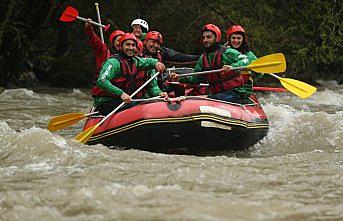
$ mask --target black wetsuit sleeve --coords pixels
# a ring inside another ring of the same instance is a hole
[[[172,49],[164,47],[161,47],[160,52],[161,50],[162,59],[163,61],[168,62],[178,62],[182,63],[183,62],[187,62],[198,61],[199,57],[200,57],[199,55],[195,55],[183,54]]]

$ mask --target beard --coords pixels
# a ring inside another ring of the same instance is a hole
[[[210,53],[215,51],[219,49],[221,45],[219,44],[221,43],[217,42],[207,47],[205,47],[205,52]]]

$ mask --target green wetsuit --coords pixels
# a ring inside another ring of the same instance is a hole
[[[116,58],[108,58],[104,63],[102,67],[98,78],[96,83],[98,87],[110,93],[120,96],[125,92],[125,89],[120,88],[112,84],[111,81],[112,79],[121,77],[121,72],[122,74],[120,63]],[[157,59],[147,58],[134,57],[132,58],[138,70],[147,70],[148,76],[149,77],[156,73],[154,69],[156,64],[158,61]],[[161,91],[157,84],[157,82],[155,79],[147,86],[148,94],[152,96],[157,96]],[[94,107],[108,102],[114,98],[108,97],[96,96],[94,99]]]
[[[247,55],[242,54],[238,51],[234,49],[230,48],[228,48],[223,52],[222,56],[222,60],[221,61],[222,65],[229,65],[235,67],[246,66],[250,64],[250,60],[248,59]],[[194,75],[196,76],[191,76],[179,79],[182,82],[193,84],[198,84],[202,82],[206,81],[204,75]],[[201,71],[205,68],[204,67],[202,60],[203,55],[201,55],[194,69],[195,72]],[[215,52],[207,53],[207,57],[210,64],[214,57]],[[231,90],[234,90],[242,93],[246,92],[243,86],[241,87],[237,87]]]

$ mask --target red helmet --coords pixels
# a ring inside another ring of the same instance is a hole
[[[221,31],[216,25],[212,24],[207,24],[202,28],[202,32],[206,31],[210,31],[214,33],[216,36],[216,42],[220,42],[221,40]]]
[[[125,34],[123,31],[118,29],[119,30],[115,30],[110,34],[109,39],[110,43],[113,43],[113,41],[117,36],[121,36]]]
[[[137,46],[137,38],[131,33],[126,33],[120,37],[119,42],[119,47],[122,48],[123,43],[128,40],[132,40],[135,41],[135,42]]]
[[[138,56],[141,56],[143,53],[143,42],[141,40],[137,39],[137,52]]]
[[[162,33],[160,33],[157,31],[151,31],[147,33],[144,40],[144,43],[147,43],[145,42],[151,39],[154,40],[158,41],[161,45],[163,42],[163,38],[161,34]]]
[[[239,25],[234,25],[230,27],[227,31],[227,39],[230,39],[228,38],[232,35],[231,34],[239,32],[245,34],[245,32],[243,28]]]

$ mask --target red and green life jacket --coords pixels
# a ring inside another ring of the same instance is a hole
[[[234,71],[223,72],[225,74],[219,73],[206,74],[206,79],[209,84],[209,91],[211,94],[215,94],[227,91],[233,89],[233,88],[242,86],[244,84],[244,80],[241,75],[242,74],[237,73]],[[208,61],[206,52],[202,54],[202,63],[203,67],[202,68],[204,71],[209,70],[221,69],[223,65],[222,62],[222,55],[225,51],[227,47],[223,47],[218,50],[215,53],[211,62]]]
[[[111,80],[111,83],[115,86],[121,89],[126,93],[130,95],[136,91],[139,87],[145,83],[147,79],[147,75],[146,71],[138,71],[136,66],[134,62],[130,63],[125,59],[118,56],[111,56],[111,58],[115,58],[115,59],[119,60],[121,68],[121,75],[119,78],[115,78]],[[108,92],[102,89],[96,85],[96,81],[97,80],[99,76],[99,71],[95,77],[95,79],[96,79],[93,84],[92,93],[93,97],[97,96],[106,97],[119,97],[119,96]],[[134,96],[137,98],[141,98],[143,97],[145,93],[145,89],[144,88]]]

